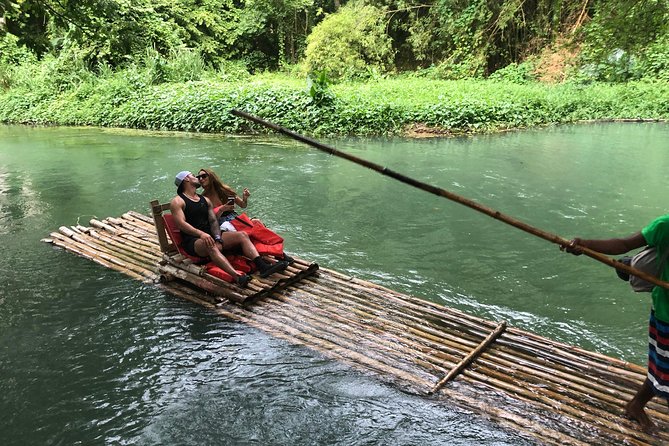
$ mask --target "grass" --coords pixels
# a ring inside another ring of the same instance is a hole
[[[72,68],[53,61],[4,70],[8,84],[0,94],[0,122],[67,125],[83,125],[208,132],[247,133],[262,130],[230,116],[229,109],[239,108],[299,132],[318,136],[402,134],[417,128],[438,134],[482,132],[591,119],[669,119],[669,84],[642,82],[620,84],[565,84],[517,83],[488,80],[435,80],[407,76],[337,84],[329,86],[324,96],[316,100],[307,93],[306,80],[277,73],[248,74],[237,67],[216,72],[194,69],[185,74],[176,69],[157,68],[154,63],[113,73],[106,69],[96,76],[76,65]]]

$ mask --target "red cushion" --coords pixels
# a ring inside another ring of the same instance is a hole
[[[239,231],[246,232],[260,255],[272,255],[281,258],[283,255],[283,238],[266,227],[263,223],[258,220],[252,220],[244,213],[231,220],[232,225]]]
[[[205,267],[207,272],[208,273],[225,281],[230,283],[235,282],[231,275],[224,271],[224,270],[217,266],[213,262],[209,262]],[[238,274],[243,274],[243,272],[237,271]]]
[[[242,256],[234,255],[225,255],[234,269],[236,270],[237,274],[241,275],[252,271],[252,267],[248,259]],[[212,262],[205,264],[206,272],[230,283],[235,282],[232,276]]]

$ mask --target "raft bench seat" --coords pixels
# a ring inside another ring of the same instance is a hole
[[[315,273],[318,269],[318,265],[297,259],[285,270],[280,273],[276,273],[267,278],[262,278],[255,274],[251,274],[251,279],[246,287],[239,287],[231,276],[205,258],[190,256],[181,247],[181,234],[169,212],[169,203],[161,204],[156,200],[152,200],[150,204],[163,259],[158,269],[163,280],[177,279],[188,282],[214,296],[214,301],[219,302],[225,299],[239,303],[248,303],[258,298],[285,287]],[[225,254],[233,267],[240,273],[252,273],[252,262],[241,256]]]

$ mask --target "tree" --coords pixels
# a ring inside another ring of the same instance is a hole
[[[331,79],[358,77],[365,77],[375,70],[382,73],[391,68],[394,54],[392,48],[390,37],[385,33],[385,14],[382,9],[364,4],[360,2],[352,2],[344,6],[337,12],[329,15],[321,23],[317,25],[307,39],[306,64],[309,71],[326,71]]]

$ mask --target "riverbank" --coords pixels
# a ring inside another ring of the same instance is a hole
[[[331,85],[315,95],[308,94],[305,80],[274,74],[265,74],[230,80],[212,78],[198,81],[153,84],[139,74],[125,72],[87,79],[75,84],[61,85],[44,79],[16,85],[0,94],[0,122],[48,125],[77,125],[240,134],[264,131],[230,115],[229,109],[241,109],[296,131],[318,136],[371,135],[398,135],[419,136],[479,133],[587,120],[636,119],[664,120],[669,118],[669,84],[638,82],[622,84],[569,84],[549,85],[537,83],[521,84],[488,80],[470,80],[450,81],[419,78],[395,78]]]

